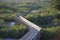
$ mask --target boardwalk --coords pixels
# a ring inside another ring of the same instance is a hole
[[[17,17],[16,15],[15,20],[18,21],[20,23],[25,24],[23,25],[27,25],[26,26],[29,30],[28,34],[27,32],[21,39],[18,40],[37,40],[40,34],[40,32],[41,28],[33,23],[29,21],[21,16]]]

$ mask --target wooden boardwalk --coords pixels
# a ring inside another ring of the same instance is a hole
[[[29,21],[21,16],[17,17],[16,15],[15,20],[18,21],[20,23],[24,24],[22,25],[27,25],[25,26],[29,29],[29,33],[28,31],[21,39],[18,40],[37,40],[40,35],[40,32],[41,28],[33,23]]]

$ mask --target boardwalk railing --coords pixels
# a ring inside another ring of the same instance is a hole
[[[41,28],[33,23],[29,21],[21,16],[16,16],[15,19],[16,21],[23,24],[23,25],[27,25],[26,26],[29,30],[29,32],[28,32],[21,38],[18,40],[38,40],[39,35],[40,37],[40,32]]]

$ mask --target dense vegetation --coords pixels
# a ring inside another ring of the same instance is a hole
[[[55,38],[55,33],[57,35],[58,34],[59,36],[60,30],[59,31],[60,25],[60,20],[59,16],[60,14],[53,13],[55,14],[49,13],[45,13],[41,14],[37,13],[38,14],[34,13],[32,14],[31,14],[25,17],[27,18],[27,19],[40,26],[41,27],[42,27],[41,33],[42,31],[41,36],[41,40],[53,40],[54,36]],[[59,37],[58,35],[57,38]],[[57,34],[57,32],[58,32],[58,33]]]
[[[20,7],[17,6],[17,7],[14,4],[8,4],[8,3],[0,3],[0,38],[16,38],[16,39],[21,38],[22,36],[28,32],[28,29],[25,26],[22,25],[17,23],[17,22],[15,22],[15,20],[14,20],[14,16],[16,16],[17,14],[21,14],[22,15],[24,13],[26,14],[28,11],[31,10],[23,6],[23,7],[20,6]],[[10,25],[11,22],[15,22],[15,24],[12,26]],[[20,10],[22,10],[20,11]],[[20,7],[21,7],[21,8]],[[22,9],[21,9],[22,8]]]
[[[28,4],[28,3],[22,3],[22,4],[9,4],[9,3],[0,3],[0,27],[1,29],[0,29],[0,38],[21,38],[24,34],[28,32],[28,29],[26,27],[22,26],[20,24],[17,24],[17,23],[15,25],[12,26],[10,25],[11,22],[15,22],[15,20],[14,20],[14,16],[16,16],[16,15],[21,15],[24,16],[31,12],[31,10],[34,10],[40,8],[41,6],[38,5],[38,6],[35,5],[35,3],[30,3]],[[12,32],[12,33],[9,33]],[[2,27],[2,28],[1,27]],[[19,35],[19,36],[18,36]]]
[[[0,38],[4,38],[2,39],[7,38],[11,38],[18,39],[22,37],[22,36],[26,34],[27,30],[28,32],[27,28],[20,24],[17,25],[17,24],[11,27],[9,26],[0,26]]]
[[[12,38],[19,38],[19,37],[22,37],[22,35],[24,35],[28,31],[26,30],[27,28],[23,27],[23,28],[21,28],[22,26],[18,24],[17,24],[11,28],[11,27],[5,25],[6,22],[13,22],[13,21],[16,21],[14,20],[14,16],[16,16],[16,15],[21,15],[23,16],[32,22],[38,25],[39,26],[43,29],[41,30],[41,37],[40,40],[58,40],[58,38],[60,38],[60,9],[59,8],[60,8],[60,6],[59,6],[60,4],[59,3],[60,3],[60,1],[59,0],[52,0],[51,2],[46,4],[45,3],[40,3],[37,5],[36,3],[30,3],[28,4],[28,3],[22,3],[22,4],[18,4],[16,5],[16,4],[7,4],[7,3],[0,3],[0,28],[2,29],[0,30],[0,38],[4,38],[7,37],[10,38],[11,36]],[[12,34],[10,34],[10,32],[12,32]],[[8,35],[9,33],[10,35]],[[3,35],[5,35],[4,37]],[[59,5],[57,6],[57,5]],[[14,34],[14,33],[16,33]],[[34,11],[34,12],[33,12]],[[9,31],[9,32],[8,31]],[[20,34],[20,35],[19,34]],[[19,35],[19,36],[18,36]],[[60,40],[60,39],[59,39]]]
[[[56,6],[56,5],[52,5],[52,2],[51,5],[46,7],[42,10],[40,8],[37,10],[36,11],[36,12],[26,16],[27,19],[40,26],[41,27],[42,27],[41,33],[41,37],[40,40],[60,40],[59,37],[60,39],[60,29],[59,31],[60,27],[60,10],[59,9],[60,7]],[[60,5],[60,4],[57,4],[55,1],[55,3],[58,5],[59,5]],[[60,1],[57,1],[59,2],[60,3]],[[56,7],[57,7],[57,8],[56,9]],[[47,10],[44,10],[45,9]]]
[[[60,11],[60,0],[52,0],[52,2],[51,0],[52,4],[55,8],[56,9],[59,11]]]

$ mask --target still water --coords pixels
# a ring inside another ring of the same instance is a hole
[[[13,26],[17,23],[14,22],[10,22],[10,26]]]
[[[9,26],[13,26],[17,23],[15,22],[6,22],[6,25]]]

